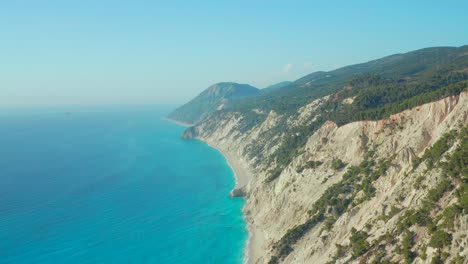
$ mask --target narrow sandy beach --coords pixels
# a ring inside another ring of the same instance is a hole
[[[224,150],[216,146],[211,143],[201,140],[206,143],[211,147],[219,151],[225,158],[227,162],[233,171],[234,176],[236,181],[235,188],[240,188],[246,186],[249,182],[251,178],[251,174],[241,163],[235,156],[232,152]]]
[[[231,151],[221,148],[211,143],[201,139],[197,139],[204,142],[211,147],[219,151],[225,158],[232,170],[235,178],[235,188],[241,188],[246,186],[249,182],[252,176],[252,174],[249,170],[247,166],[242,164],[242,161],[237,158],[235,153]],[[245,211],[244,213],[244,217],[247,224],[248,232],[249,234],[244,254],[244,263],[249,264],[253,264],[255,259],[259,256],[261,256],[262,249],[262,245],[264,244],[263,234],[260,229],[256,228],[256,226],[250,223],[245,216]],[[182,126],[189,127],[194,125],[181,122],[167,118],[163,118],[164,120],[175,123]]]
[[[237,158],[235,154],[230,151],[215,146],[211,143],[204,141],[211,147],[217,149],[223,155],[233,171],[236,182],[235,188],[240,188],[246,186],[249,182],[252,176],[252,174],[244,164]],[[261,256],[262,248],[264,243],[263,234],[260,229],[256,228],[256,226],[252,224],[244,217],[247,224],[249,235],[246,246],[244,254],[244,263],[249,264],[253,264],[255,259],[259,256]],[[245,217],[245,211],[244,214]]]

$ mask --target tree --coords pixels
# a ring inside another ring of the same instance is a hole
[[[358,231],[354,228],[351,229],[352,234],[350,238],[350,243],[352,250],[352,256],[355,258],[360,256],[368,251],[369,247],[369,241],[368,243],[366,239],[367,239],[368,235],[365,231]]]
[[[434,248],[442,248],[445,246],[450,244],[452,239],[452,236],[448,233],[443,230],[439,230],[435,231],[430,240],[429,245]]]

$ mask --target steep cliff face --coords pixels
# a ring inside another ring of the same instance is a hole
[[[388,262],[429,263],[432,259],[462,261],[468,257],[468,217],[463,202],[466,198],[466,164],[460,164],[462,172],[450,173],[450,165],[455,156],[466,150],[466,127],[468,123],[468,93],[464,92],[459,95],[418,106],[378,121],[358,121],[339,126],[330,121],[325,122],[312,134],[287,166],[283,168],[273,180],[269,179],[274,162],[270,158],[281,142],[290,137],[301,136],[277,131],[291,131],[295,127],[312,122],[321,115],[316,110],[333,98],[329,96],[315,100],[299,109],[298,114],[286,117],[271,111],[267,113],[255,112],[263,116],[262,121],[246,131],[242,126],[243,114],[230,112],[208,119],[186,131],[185,137],[202,139],[238,160],[238,165],[248,172],[245,189],[248,200],[244,209],[253,237],[249,262],[254,263],[309,263]]]

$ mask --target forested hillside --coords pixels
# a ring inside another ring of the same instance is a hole
[[[198,138],[215,146],[236,159],[252,175],[249,184],[240,187],[247,200],[244,210],[254,237],[253,243],[258,243],[262,253],[252,257],[252,263],[464,263],[468,256],[467,172],[468,90],[468,46],[457,47],[429,48],[388,57],[327,72],[312,73],[282,88],[233,101],[221,109],[214,111],[199,123],[185,131],[184,138]]]
[[[204,119],[214,112],[222,109],[226,107],[231,103],[242,98],[254,96],[260,93],[260,90],[247,84],[242,84],[227,82],[212,85],[192,100],[174,111],[168,115],[169,118],[178,121],[190,124],[194,124]]]

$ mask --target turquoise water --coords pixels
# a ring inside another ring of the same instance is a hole
[[[0,116],[0,263],[241,263],[247,234],[241,211],[243,199],[230,199],[228,195],[234,184],[232,172],[221,154],[202,142],[181,140],[179,136],[185,128],[160,119],[169,109],[160,108],[127,107],[119,109],[102,108],[83,111],[31,110],[3,112]]]

